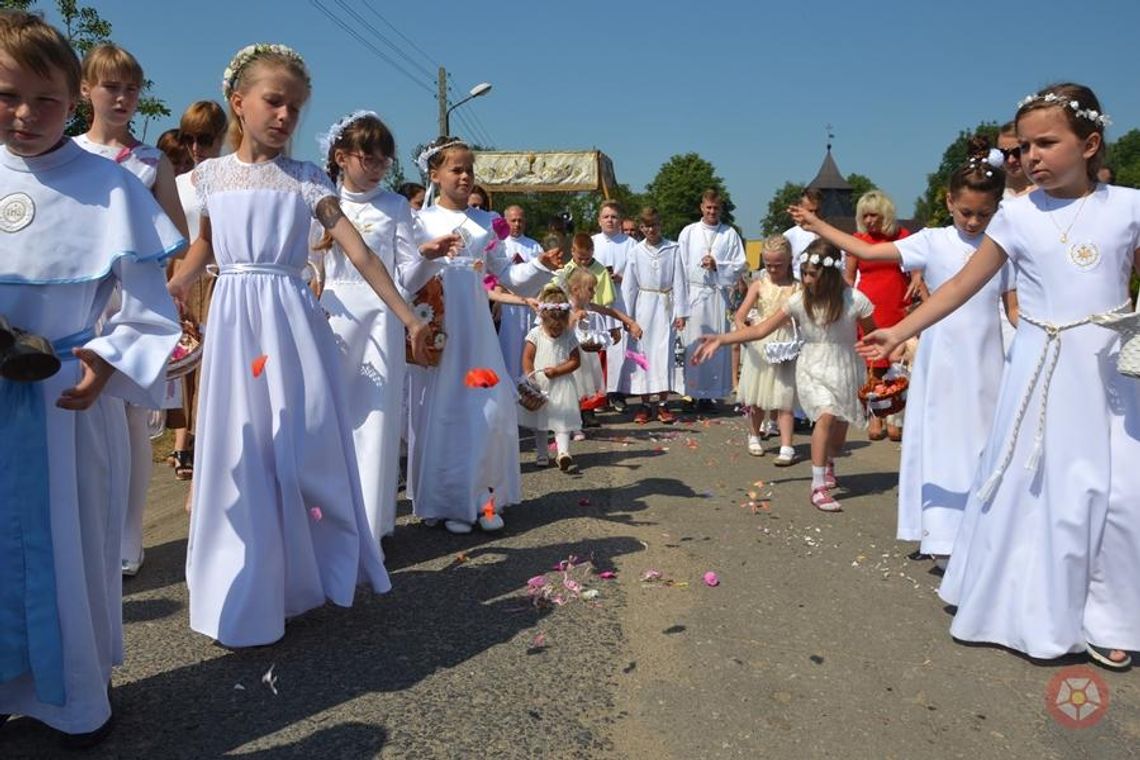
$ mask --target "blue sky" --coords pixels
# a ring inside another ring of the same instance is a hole
[[[176,116],[187,103],[200,98],[219,98],[220,75],[234,51],[254,41],[282,42],[298,49],[311,67],[314,89],[294,146],[296,157],[317,159],[315,136],[342,114],[364,107],[379,111],[396,134],[401,156],[436,133],[435,69],[446,65],[459,96],[479,81],[493,82],[494,91],[457,109],[500,149],[601,149],[611,157],[619,180],[640,191],[672,154],[695,151],[713,163],[737,204],[737,222],[753,237],[773,192],[787,180],[810,181],[823,158],[827,123],[835,127],[835,156],[842,172],[866,174],[896,199],[902,216],[907,216],[946,146],[962,128],[1011,117],[1017,100],[1047,82],[1066,79],[1091,85],[1114,120],[1110,140],[1140,125],[1140,66],[1135,55],[1140,3],[1132,0],[930,3],[919,0],[854,3],[849,0],[779,3],[737,0],[697,3],[671,0],[555,3],[542,0],[414,3],[377,0],[318,0],[334,14],[354,24],[346,5],[394,42],[416,63],[407,62],[356,21],[359,33],[414,76],[406,76],[335,25],[309,0],[197,0],[191,3],[88,0],[114,27],[114,39],[135,53]],[[148,140],[176,122],[171,119],[150,127]],[[452,131],[469,137],[467,126],[453,114]]]

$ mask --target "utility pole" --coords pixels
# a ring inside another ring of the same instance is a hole
[[[438,91],[437,95],[438,105],[438,127],[440,136],[447,136],[449,127],[448,120],[447,89],[447,74],[444,67],[440,66],[438,70]]]

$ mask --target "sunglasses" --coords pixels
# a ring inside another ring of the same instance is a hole
[[[1021,149],[1020,146],[1006,149],[999,149],[1005,159],[1008,160],[1011,158],[1020,159],[1021,155]]]
[[[203,147],[213,145],[217,138],[216,135],[205,133],[198,134],[186,133],[182,133],[181,137],[184,144],[189,145],[196,144]]]

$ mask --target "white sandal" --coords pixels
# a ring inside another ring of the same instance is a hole
[[[766,455],[759,436],[749,435],[747,445],[748,453],[753,456],[760,457]]]

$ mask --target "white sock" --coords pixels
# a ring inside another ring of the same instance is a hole
[[[761,440],[759,435],[755,435],[749,434],[748,441],[749,445],[754,444],[760,444]]]
[[[825,485],[825,477],[826,467],[812,465],[812,487],[813,489],[821,487]]]
[[[785,456],[790,458],[794,457],[795,453],[795,449],[790,446],[780,446],[780,455]]]
[[[570,434],[563,432],[555,432],[555,439],[557,450],[559,455],[565,454],[569,454],[570,442]]]

